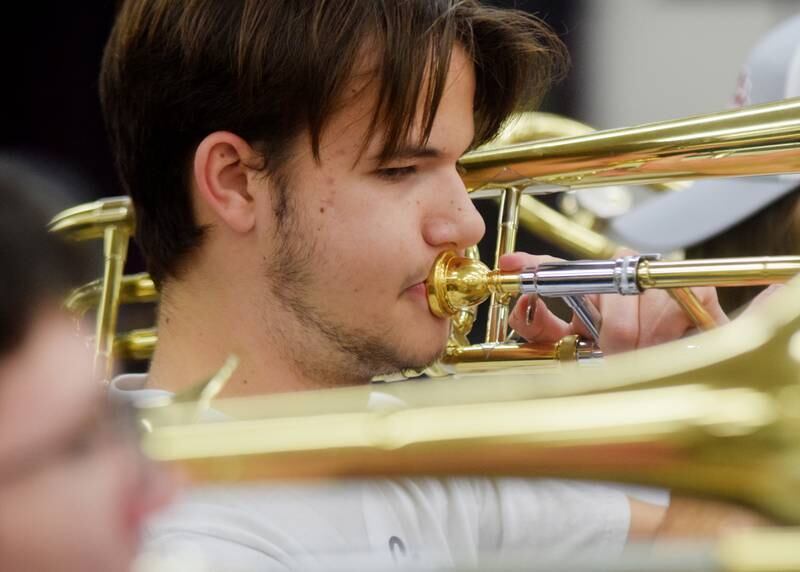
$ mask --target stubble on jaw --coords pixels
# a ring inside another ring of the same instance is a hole
[[[275,217],[274,252],[264,258],[264,276],[274,301],[275,315],[265,315],[265,327],[301,376],[317,387],[332,387],[368,383],[374,376],[393,373],[406,369],[422,370],[440,357],[444,348],[421,363],[402,355],[399,350],[388,343],[388,339],[362,328],[348,327],[329,318],[308,302],[311,285],[320,281],[315,274],[317,242],[292,199],[288,177],[279,175],[273,178],[273,188],[276,195],[273,200]],[[385,329],[392,328],[387,322]]]

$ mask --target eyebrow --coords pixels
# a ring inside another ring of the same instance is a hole
[[[443,154],[440,149],[425,146],[407,145],[397,149],[387,161],[392,161],[402,159],[437,158],[440,158]],[[380,151],[369,158],[374,161],[380,161]]]

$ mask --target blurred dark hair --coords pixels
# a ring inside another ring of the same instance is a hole
[[[800,185],[781,198],[722,233],[685,250],[687,258],[708,258],[727,257],[795,255],[800,253]],[[718,297],[723,310],[727,313],[737,310],[752,300],[765,287],[751,286],[752,287],[718,288]]]
[[[48,303],[59,303],[70,289],[86,279],[88,264],[74,246],[47,232],[46,225],[53,214],[67,206],[73,206],[77,199],[65,186],[32,165],[0,155],[0,274],[4,277],[0,282],[0,358],[12,350],[22,341],[37,311]]]

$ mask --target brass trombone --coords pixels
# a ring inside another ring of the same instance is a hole
[[[525,194],[624,183],[660,183],[677,180],[750,174],[774,174],[800,171],[800,98],[723,113],[557,139],[479,150],[466,154],[460,161],[465,182],[475,196],[502,196],[497,256],[514,248],[521,200]],[[104,237],[105,266],[101,289],[96,284],[72,295],[72,305],[81,310],[94,300],[98,300],[96,344],[96,369],[100,378],[109,379],[114,354],[147,356],[157,336],[151,329],[116,338],[116,321],[120,301],[152,301],[157,295],[147,276],[123,278],[122,270],[134,222],[132,208],[126,198],[110,198],[66,211],[54,219],[50,228],[77,240]],[[471,326],[470,311],[464,308],[455,321],[455,337],[446,357],[446,372],[480,354],[483,361],[516,360],[555,363],[566,358],[574,359],[598,355],[597,349],[587,342],[564,340],[558,344],[505,344],[509,303],[512,295],[499,289],[492,303],[488,342],[479,346],[466,346],[466,333]],[[688,269],[673,268],[677,280],[668,287],[675,288]],[[764,279],[784,281],[785,273]]]
[[[676,181],[722,175],[763,174],[773,169],[791,171],[800,169],[800,159],[797,150],[797,120],[800,101],[796,99],[729,112],[595,133],[588,126],[546,115],[540,117],[524,116],[501,133],[499,142],[465,155],[460,162],[466,183],[476,198],[498,197],[500,201],[495,269],[502,254],[513,252],[520,221],[569,249],[597,258],[612,258],[619,247],[600,235],[573,223],[528,195],[567,189],[630,183],[670,184]],[[485,361],[506,361],[510,358],[525,359],[518,343],[507,342],[509,307],[518,290],[489,289],[490,304],[485,343],[466,347],[453,341],[447,356],[482,356]],[[672,267],[677,272],[672,283],[660,282],[702,331],[713,328],[716,324],[687,286],[700,284],[680,280],[687,273],[712,271],[710,264]],[[580,289],[565,289],[565,299],[596,335],[590,309],[582,302]],[[455,310],[444,311],[442,289],[454,286],[433,283],[438,274],[433,269],[428,289],[440,293],[428,295],[434,313],[452,315]],[[764,284],[787,279],[771,275],[773,262],[763,260],[767,267]],[[566,138],[528,141],[538,136],[552,134],[559,131],[574,135]],[[542,359],[539,347],[529,350],[527,359]],[[591,263],[573,263],[573,270],[581,266],[590,273]],[[728,269],[728,286],[731,276],[745,268]],[[765,156],[775,157],[775,163],[765,162]],[[741,284],[754,283],[741,276]],[[601,355],[595,350],[582,355]],[[501,143],[526,141],[508,146]],[[704,284],[722,285],[712,280]]]
[[[109,380],[112,372],[117,321],[123,277],[124,266],[127,255],[128,244],[134,229],[134,212],[127,197],[116,197],[78,206],[59,213],[50,223],[49,231],[63,234],[66,238],[77,241],[103,238],[104,266],[102,281],[96,286],[83,287],[84,291],[89,290],[99,297],[96,321],[94,363],[94,375],[101,380]],[[79,291],[70,295],[70,300],[80,308],[80,300],[84,297]]]

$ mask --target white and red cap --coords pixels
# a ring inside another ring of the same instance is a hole
[[[702,180],[696,182],[686,189],[657,196],[613,220],[610,225],[610,235],[620,243],[643,252],[667,252],[689,247],[716,235],[739,223],[800,186],[799,175],[768,176]],[[771,29],[751,52],[739,78],[734,98],[736,107],[760,104],[800,96],[800,14]]]

